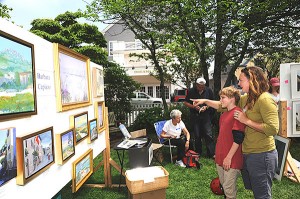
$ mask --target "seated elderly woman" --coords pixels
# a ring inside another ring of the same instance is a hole
[[[182,160],[185,154],[185,151],[189,149],[190,134],[185,125],[181,120],[181,118],[182,112],[176,109],[173,109],[170,114],[171,120],[166,121],[162,130],[161,137],[162,138],[170,139],[171,146],[172,145],[178,146],[177,147],[177,159],[175,164],[182,167],[186,167]],[[180,138],[182,132],[183,132],[185,136],[185,140]],[[165,143],[169,145],[169,142]]]

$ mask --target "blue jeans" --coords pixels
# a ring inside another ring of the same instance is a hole
[[[241,172],[245,188],[253,191],[255,199],[272,199],[272,181],[275,175],[275,173],[278,163],[278,154],[276,149],[274,150],[260,153],[246,154],[243,155],[244,164]]]

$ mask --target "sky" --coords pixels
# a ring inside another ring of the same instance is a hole
[[[13,9],[13,10],[9,12],[10,16],[11,16],[10,21],[13,21],[16,25],[23,26],[24,29],[29,30],[31,27],[30,23],[35,19],[41,18],[45,18],[54,19],[57,15],[65,13],[66,11],[70,11],[74,12],[79,9],[84,10],[86,9],[86,2],[90,3],[93,0],[85,0],[85,2],[82,0],[0,0],[0,3],[4,4]],[[101,23],[85,22],[96,25],[101,32],[107,25]]]

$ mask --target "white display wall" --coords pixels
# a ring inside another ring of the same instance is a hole
[[[280,67],[280,101],[287,101],[287,137],[300,137],[300,126],[297,121],[298,120],[300,119],[300,89],[298,83],[299,85],[297,78],[300,74],[300,63],[287,63],[285,64],[281,64]],[[297,126],[299,126],[298,128],[297,130]]]
[[[0,18],[0,30],[21,39],[34,45],[35,70],[36,82],[37,115],[2,121],[0,121],[0,129],[12,127],[16,127],[16,133],[17,137],[27,135],[49,127],[53,126],[54,136],[70,129],[70,125],[69,116],[88,111],[88,119],[90,120],[95,118],[94,109],[94,101],[104,101],[104,97],[95,99],[91,93],[92,105],[62,112],[57,112],[55,91],[54,70],[54,59],[53,44],[5,20]],[[84,140],[75,146],[75,155],[64,164],[62,166],[55,163],[48,169],[24,185],[20,186],[16,184],[16,180],[15,177],[0,187],[0,199],[9,198],[51,198],[65,186],[72,178],[72,163],[89,149],[92,148],[94,158],[105,149],[105,132],[100,132],[98,139],[89,144]],[[89,66],[101,68],[102,67],[92,62]],[[48,77],[46,78],[37,78],[39,77]]]

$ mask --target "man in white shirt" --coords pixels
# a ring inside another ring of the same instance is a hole
[[[173,145],[177,146],[177,159],[175,164],[182,167],[186,167],[182,161],[182,159],[185,155],[185,151],[188,150],[189,146],[190,138],[190,134],[185,125],[181,120],[181,115],[182,115],[181,111],[175,109],[171,111],[170,115],[171,119],[167,121],[166,122],[162,130],[161,137],[162,138],[170,139],[171,145]],[[182,132],[183,132],[185,136],[185,140],[180,138]],[[169,142],[165,143],[169,145]]]

